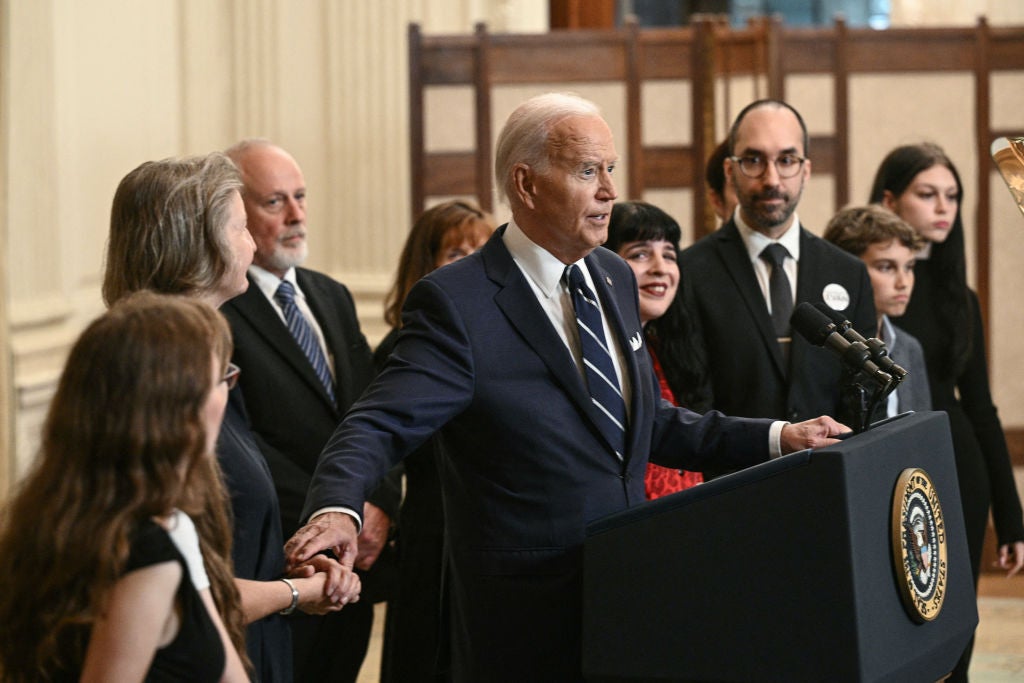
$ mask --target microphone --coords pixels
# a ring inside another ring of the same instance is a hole
[[[836,325],[836,331],[851,343],[860,342],[868,348],[872,359],[882,370],[891,375],[897,384],[903,381],[908,374],[907,370],[895,363],[889,355],[884,342],[874,337],[866,339],[855,330],[850,322],[843,318],[841,314],[821,301],[813,306],[827,316]]]
[[[827,316],[810,303],[802,302],[796,306],[791,317],[791,326],[813,345],[828,348],[838,355],[846,365],[856,371],[863,372],[879,385],[883,392],[895,387],[894,378],[873,361],[871,352],[866,344],[860,341],[851,341],[841,334],[836,324]]]

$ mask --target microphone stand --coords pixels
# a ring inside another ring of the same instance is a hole
[[[871,423],[871,418],[883,398],[889,395],[908,373],[889,358],[884,343],[876,338],[866,339],[854,330],[850,322],[841,318],[837,321],[833,312],[821,310],[825,304],[816,305],[804,302],[797,305],[791,318],[793,328],[813,346],[828,347],[839,355],[841,366],[839,389],[842,406],[847,414],[839,416],[845,421],[850,423],[854,434],[865,432]],[[869,395],[868,384],[875,388]]]
[[[880,404],[903,380],[908,375],[904,369],[890,361],[887,373],[881,370],[873,375],[851,364],[844,364],[840,379],[841,400],[854,424],[850,425],[856,434],[866,431],[871,423],[871,418]],[[867,341],[872,352],[872,358],[881,365],[887,359],[883,343],[873,338]],[[871,385],[874,389],[869,398],[869,391],[867,384]],[[863,347],[863,343],[855,345]]]
[[[851,346],[846,356],[853,364],[844,364],[840,380],[841,400],[853,418],[853,431],[858,434],[867,430],[871,423],[871,418],[881,401],[891,393],[903,380],[907,374],[906,370],[894,363],[888,355],[884,342],[877,338],[864,339],[853,330],[854,337],[850,338]],[[857,367],[867,357],[879,366],[880,370],[877,376],[870,375]],[[845,320],[840,323],[836,323],[838,332],[845,337],[852,328],[851,324]],[[865,380],[870,381],[875,390],[868,400],[868,388],[863,384]]]
[[[840,380],[840,387],[841,401],[853,424],[849,425],[856,435],[867,430],[871,422],[871,418],[886,392],[873,381],[874,390],[869,399],[869,391],[864,382],[865,376],[863,372],[844,365]]]

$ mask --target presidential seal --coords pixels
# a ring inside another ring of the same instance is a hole
[[[947,556],[946,533],[942,511],[937,493],[928,474],[920,468],[907,468],[899,476],[894,493],[891,527],[895,572],[900,594],[909,616],[918,623],[934,620],[940,612],[945,595],[947,579]]]

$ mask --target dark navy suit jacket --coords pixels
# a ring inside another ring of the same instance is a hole
[[[582,679],[580,659],[582,546],[588,522],[644,502],[643,476],[648,457],[696,471],[720,457],[739,467],[767,460],[769,421],[732,419],[713,412],[704,417],[661,401],[647,349],[629,340],[642,340],[635,280],[626,262],[601,247],[585,258],[604,311],[627,356],[623,371],[630,376],[632,409],[625,462],[620,462],[596,426],[596,412],[573,359],[504,244],[502,227],[480,251],[425,277],[411,290],[403,314],[404,327],[386,367],[344,420],[320,458],[303,515],[334,504],[361,510],[362,498],[395,463],[438,431],[444,448],[440,464],[446,516],[446,561],[450,579],[454,681],[572,681]]]

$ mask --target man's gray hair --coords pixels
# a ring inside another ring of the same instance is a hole
[[[495,178],[500,199],[509,202],[512,192],[513,177],[511,172],[516,164],[522,163],[541,173],[547,170],[549,162],[548,137],[553,127],[566,118],[575,117],[601,117],[601,112],[597,105],[577,95],[569,93],[547,93],[532,98],[519,105],[508,118],[498,137],[495,158]]]

